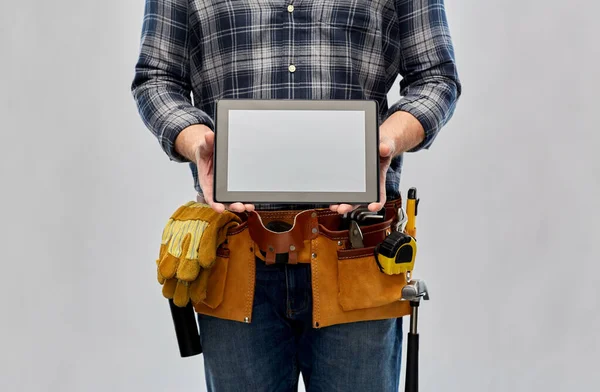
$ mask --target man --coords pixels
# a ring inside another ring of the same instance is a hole
[[[288,99],[373,99],[379,103],[382,202],[369,205],[372,212],[381,209],[386,200],[398,199],[403,152],[415,152],[429,148],[438,133],[451,117],[461,92],[443,0],[146,0],[140,55],[132,88],[142,118],[172,161],[189,163],[198,197],[217,211],[287,210],[323,207],[276,204],[258,205],[236,203],[226,206],[212,201],[212,188],[215,102],[222,98]],[[250,325],[199,315],[208,388],[212,391],[296,391],[300,371],[308,391],[398,391],[402,335],[402,319],[394,319],[342,324],[315,330],[310,324],[311,291],[310,270],[305,266],[265,266],[257,261],[254,319]],[[400,100],[389,105],[386,97],[398,75],[402,75]],[[326,207],[341,214],[350,211],[354,206],[340,204]],[[340,140],[333,148],[343,147],[344,140]]]

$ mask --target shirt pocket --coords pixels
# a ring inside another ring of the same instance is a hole
[[[374,7],[373,1],[365,0],[358,0],[351,3],[333,2],[327,1],[319,2],[318,9],[319,15],[318,19],[321,24],[325,26],[350,33],[355,37],[359,34],[374,35],[381,35],[381,17],[379,13],[379,7]]]

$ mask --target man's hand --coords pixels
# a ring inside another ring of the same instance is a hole
[[[253,204],[233,203],[228,205],[217,203],[213,200],[214,180],[214,148],[215,134],[211,129],[203,125],[194,125],[185,129],[181,132],[176,140],[175,147],[180,153],[191,161],[195,162],[197,166],[199,183],[204,200],[198,200],[204,202],[217,212],[222,213],[227,209],[234,212],[241,212],[255,210]]]
[[[407,112],[399,111],[390,116],[380,127],[380,142],[379,146],[380,162],[380,202],[368,204],[369,210],[375,212],[381,210],[384,206],[386,202],[386,174],[393,158],[413,148],[421,143],[425,136],[424,130],[420,122],[412,115]],[[357,207],[349,204],[330,205],[331,210],[343,214],[351,211]]]
[[[379,149],[380,159],[380,170],[379,174],[380,184],[380,201],[377,203],[373,203],[369,204],[368,209],[374,212],[381,210],[384,206],[387,200],[386,183],[386,177],[387,171],[395,154],[396,147],[394,141],[390,136],[381,133]]]

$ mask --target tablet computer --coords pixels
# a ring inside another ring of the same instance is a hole
[[[379,138],[377,102],[360,100],[287,100],[222,99],[217,102],[216,119],[214,169],[214,200],[221,203],[243,202],[248,203],[290,203],[297,204],[312,203],[335,204],[340,203],[363,204],[379,201]]]

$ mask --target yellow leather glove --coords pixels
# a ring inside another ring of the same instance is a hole
[[[226,211],[220,214],[216,212],[206,204],[190,201],[179,208],[173,213],[163,231],[159,257],[157,261],[157,277],[159,282],[163,287],[162,292],[164,297],[172,299],[176,306],[185,307],[191,298],[193,304],[206,298],[206,289],[208,281],[209,270],[215,263],[217,249],[226,239],[228,229],[241,223],[241,219],[232,212]]]

